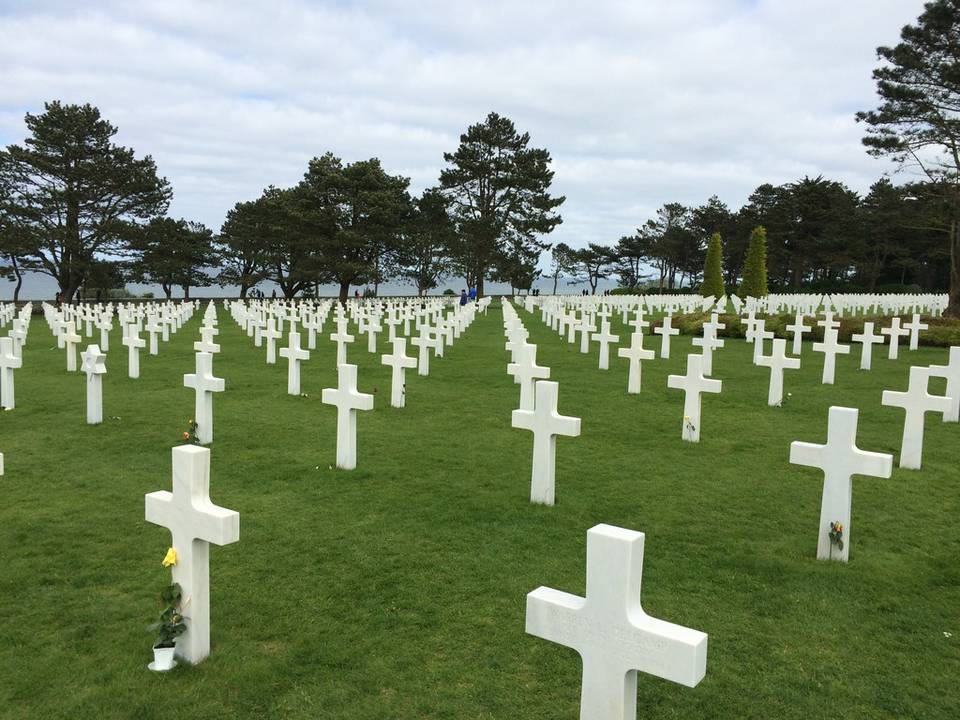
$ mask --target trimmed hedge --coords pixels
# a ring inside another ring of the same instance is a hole
[[[960,320],[949,318],[922,316],[922,321],[929,325],[929,329],[920,333],[920,345],[939,347],[960,346]],[[847,343],[852,342],[852,335],[863,331],[864,322],[874,321],[874,332],[879,333],[880,328],[889,326],[892,316],[860,316],[839,318],[840,326],[838,330],[839,340]],[[682,335],[702,335],[703,324],[711,318],[709,313],[673,315],[672,326],[679,329]],[[792,324],[796,316],[792,314],[762,315],[765,322],[765,330],[774,332],[775,337],[788,339],[792,339],[792,335],[785,328]],[[720,322],[727,326],[718,332],[718,337],[745,338],[746,327],[739,316],[726,314],[719,316]],[[804,334],[804,340],[823,341],[823,328],[815,324],[817,319],[807,316],[804,322],[809,326],[813,326],[813,330]],[[663,320],[659,319],[652,322],[651,329],[661,326]],[[899,316],[905,322],[911,321],[912,315],[908,314]]]

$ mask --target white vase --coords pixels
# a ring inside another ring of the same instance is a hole
[[[153,647],[154,657],[154,662],[150,664],[149,668],[154,671],[163,672],[171,670],[176,664],[174,659],[176,647],[163,648],[159,647]]]

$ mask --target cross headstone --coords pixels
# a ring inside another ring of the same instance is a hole
[[[909,469],[921,469],[925,414],[929,412],[939,412],[945,414],[951,410],[952,398],[933,395],[928,392],[929,379],[931,375],[931,368],[914,366],[910,368],[908,387],[907,392],[899,392],[884,390],[882,394],[882,405],[904,408],[905,412],[899,467]]]
[[[526,608],[526,633],[575,649],[583,660],[580,720],[637,720],[637,674],[641,672],[694,688],[705,676],[708,636],[701,632],[651,617],[642,608],[640,595],[645,534],[601,523],[587,532],[586,596],[583,598],[543,586],[528,594]]]
[[[77,346],[82,340],[81,336],[76,332],[73,321],[67,321],[60,337],[64,344],[66,351],[66,364],[68,373],[77,371]]]
[[[365,411],[372,410],[374,406],[374,395],[361,393],[357,389],[357,365],[340,364],[338,368],[338,387],[334,389],[322,389],[322,403],[337,406],[336,464],[340,469],[350,470],[356,468],[357,442],[356,438],[357,422],[357,411]]]
[[[943,366],[934,365],[930,367],[931,377],[942,377],[947,379],[946,395],[951,401],[950,409],[944,414],[944,422],[960,422],[960,346],[954,346],[949,349],[949,357],[948,364]]]
[[[605,319],[601,321],[601,331],[592,335],[592,339],[600,343],[599,356],[599,369],[604,370],[609,369],[609,352],[610,344],[619,342],[619,336],[611,334],[610,329],[610,322]]]
[[[203,325],[200,329],[201,340],[193,343],[195,352],[206,352],[211,354],[215,354],[219,353],[221,349],[220,345],[213,341],[214,337],[220,333],[216,327]]]
[[[535,383],[534,410],[525,410],[517,409],[512,412],[512,427],[529,430],[534,433],[531,480],[531,502],[553,506],[555,499],[555,470],[556,436],[561,435],[571,437],[580,436],[581,422],[579,418],[563,416],[557,412],[558,392],[558,383],[544,380]]]
[[[86,404],[87,410],[86,415],[88,424],[98,424],[102,422],[102,375],[107,373],[105,362],[106,356],[97,345],[90,345],[81,355],[82,362],[81,371],[87,374],[86,393]]]
[[[267,320],[266,328],[261,334],[266,341],[266,364],[276,364],[276,341],[281,337],[281,333],[276,327],[276,322],[275,318],[271,317]]]
[[[405,408],[405,372],[407,368],[417,368],[417,359],[406,355],[407,337],[395,337],[392,342],[393,348],[393,354],[383,355],[380,362],[391,367],[391,406],[398,408]]]
[[[824,339],[822,343],[814,343],[813,348],[813,352],[820,352],[824,354],[824,362],[822,374],[822,384],[834,384],[835,380],[835,363],[837,354],[849,354],[851,351],[850,345],[838,344],[838,330],[829,327],[824,328]]]
[[[793,325],[787,325],[785,329],[793,335],[792,340],[792,354],[798,356],[802,355],[802,344],[803,334],[812,330],[812,327],[805,325],[804,321],[805,317],[803,313],[797,312],[795,318]]]
[[[337,346],[337,363],[338,367],[346,363],[346,344],[354,342],[354,336],[347,334],[347,321],[345,318],[337,319],[337,332],[330,334],[330,340],[335,342]],[[391,335],[390,340],[394,339],[393,329],[391,326]]]
[[[627,393],[632,394],[637,394],[641,392],[641,360],[652,360],[655,356],[654,351],[643,349],[643,332],[636,332],[631,335],[631,346],[618,348],[618,356],[628,360],[628,384]]]
[[[908,330],[901,328],[901,318],[896,316],[891,319],[891,325],[880,330],[880,334],[889,336],[889,342],[888,359],[893,360],[898,359],[899,338],[909,334]]]
[[[917,350],[919,345],[920,332],[929,329],[929,325],[925,323],[921,322],[921,318],[920,314],[914,313],[909,323],[904,324],[903,328],[909,332],[910,336],[909,345],[909,349],[913,351]]]
[[[685,376],[672,375],[668,376],[668,387],[674,389],[681,389],[685,391],[684,414],[682,429],[682,439],[691,442],[699,442],[701,425],[701,394],[705,392],[714,393],[721,393],[722,383],[719,379],[710,379],[704,376],[702,368],[703,356],[691,354],[687,358],[687,372]]]
[[[421,322],[419,326],[419,335],[411,338],[411,344],[418,347],[418,375],[426,377],[429,373],[429,366],[430,350],[434,343],[432,336],[432,328],[427,322]]]
[[[653,333],[661,335],[660,357],[663,359],[670,359],[670,339],[672,335],[678,335],[681,330],[672,327],[672,316],[668,315],[662,319],[660,327],[654,328]]]
[[[177,562],[172,568],[172,581],[180,585],[183,593],[181,605],[187,629],[176,641],[176,654],[191,663],[198,663],[210,654],[210,641],[209,544],[224,545],[239,541],[239,513],[216,505],[209,499],[210,469],[210,450],[192,445],[173,447],[172,454],[172,492],[162,491],[149,493],[145,497],[145,517],[148,522],[168,528],[172,536],[172,546],[177,555]]]
[[[13,340],[8,337],[0,337],[0,404],[4,409],[11,410],[15,409],[15,395],[14,370],[22,368],[22,358],[14,354],[13,347]]]
[[[127,327],[127,332],[126,336],[122,338],[122,344],[128,347],[128,377],[132,379],[138,379],[140,374],[139,351],[146,345],[146,341],[140,337],[136,326],[131,325]]]
[[[290,331],[288,338],[288,346],[279,350],[280,356],[286,358],[288,362],[288,384],[287,391],[289,395],[299,396],[301,391],[301,369],[300,365],[302,361],[310,360],[310,352],[300,347],[300,334],[295,331]]]
[[[850,529],[852,494],[852,484],[851,479],[854,474],[885,478],[890,478],[892,471],[892,455],[862,451],[856,445],[858,409],[831,406],[828,418],[827,443],[823,445],[795,441],[791,444],[790,463],[820,468],[824,473],[817,552],[817,558],[821,560],[833,559],[844,562],[848,561],[850,546]],[[830,536],[832,522],[841,524],[843,547],[835,546]]]
[[[194,421],[197,425],[196,433],[199,444],[204,445],[213,442],[213,392],[223,392],[225,388],[224,380],[213,376],[212,366],[213,356],[209,353],[196,353],[195,366],[195,373],[184,375],[183,381],[184,387],[195,389],[195,408]]]
[[[800,358],[788,357],[786,353],[786,339],[777,338],[773,340],[771,355],[761,355],[756,364],[762,366],[770,368],[770,375],[768,391],[768,406],[777,406],[782,403],[783,395],[783,377],[785,369],[799,369],[801,365]]]
[[[507,373],[514,377],[514,382],[520,385],[519,409],[523,410],[532,411],[535,406],[534,384],[537,380],[548,379],[550,375],[550,368],[537,365],[536,357],[537,353],[537,346],[532,344],[524,343],[518,348],[516,361],[507,365]]]
[[[157,319],[154,315],[150,315],[144,329],[149,335],[149,354],[152,356],[158,356],[158,337],[162,331]]]
[[[864,324],[862,333],[853,334],[851,339],[855,342],[860,342],[862,346],[860,364],[860,370],[870,370],[872,363],[872,346],[875,344],[883,344],[884,340],[883,336],[874,333],[874,323],[867,321]]]

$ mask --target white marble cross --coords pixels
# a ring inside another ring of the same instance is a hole
[[[150,315],[145,326],[145,330],[149,335],[149,354],[152,356],[158,356],[158,337],[162,331],[162,329],[156,317],[152,315]]]
[[[592,339],[600,343],[599,356],[599,369],[604,370],[609,369],[609,352],[610,344],[619,342],[619,336],[611,334],[610,329],[610,322],[605,319],[601,321],[601,331],[592,335]]]
[[[900,337],[908,335],[909,331],[905,329],[901,328],[901,319],[898,317],[892,317],[890,327],[880,329],[880,334],[889,336],[889,344],[888,359],[892,360],[896,360],[898,356],[899,341]]]
[[[523,343],[517,351],[516,361],[507,365],[507,373],[514,377],[514,382],[520,385],[519,409],[530,411],[534,410],[535,404],[534,387],[536,380],[549,379],[551,368],[537,365],[536,357],[537,353],[537,345]]]
[[[330,340],[335,342],[337,346],[337,363],[338,367],[346,363],[346,344],[354,342],[354,336],[347,334],[347,321],[344,317],[337,320],[337,332],[330,334]],[[394,339],[395,335],[393,333],[394,329],[391,325],[391,331],[390,340]]]
[[[139,337],[139,331],[135,325],[128,325],[126,334],[122,339],[122,344],[128,347],[128,377],[134,379],[139,378],[140,371],[139,356],[139,352],[141,348],[145,347],[146,341]]]
[[[213,342],[213,338],[220,333],[216,327],[204,325],[200,329],[201,340],[194,343],[193,347],[196,352],[206,352],[212,354],[220,353],[221,348],[219,344]]]
[[[185,374],[183,380],[184,387],[195,389],[195,408],[194,421],[197,425],[196,433],[199,444],[204,445],[213,442],[213,392],[223,392],[225,388],[224,380],[213,376],[212,366],[213,356],[209,353],[200,352],[196,354],[195,364],[196,370],[194,374]]]
[[[943,366],[934,365],[930,367],[931,377],[942,377],[947,379],[946,395],[951,401],[951,407],[944,415],[944,422],[960,422],[960,346],[954,346],[949,349],[949,357],[948,364]]]
[[[197,663],[208,657],[210,650],[209,544],[224,545],[239,541],[239,513],[216,505],[209,499],[210,469],[210,450],[192,445],[174,447],[172,451],[172,493],[163,490],[145,495],[145,517],[148,522],[168,528],[172,536],[172,545],[177,555],[177,562],[172,568],[172,581],[180,585],[183,593],[181,605],[188,629],[176,641],[176,654],[191,663]]]
[[[852,335],[853,342],[860,342],[862,345],[860,364],[860,370],[870,370],[872,363],[872,348],[873,344],[883,344],[884,340],[883,336],[874,333],[874,323],[867,321],[864,324],[862,333],[857,333]]]
[[[631,346],[618,348],[618,356],[628,360],[628,384],[627,393],[632,394],[637,394],[641,392],[641,361],[654,359],[655,355],[654,351],[643,349],[643,332],[636,332],[631,335]]]
[[[77,345],[81,342],[82,338],[75,330],[74,321],[67,321],[60,336],[66,350],[66,364],[68,373],[77,371]]]
[[[267,320],[266,328],[261,334],[266,341],[266,364],[275,364],[277,355],[276,352],[276,341],[280,338],[282,333],[276,327],[276,322],[275,318],[271,317]]]
[[[820,352],[824,354],[824,361],[822,375],[822,384],[834,384],[835,378],[835,363],[837,354],[850,354],[851,350],[850,345],[838,344],[838,330],[829,327],[824,328],[824,339],[822,343],[814,343],[813,348],[813,352]]]
[[[556,436],[561,435],[571,437],[580,436],[581,418],[560,415],[557,410],[558,394],[558,383],[544,380],[536,381],[535,392],[534,410],[525,410],[517,409],[512,412],[512,427],[532,431],[534,435],[531,480],[531,502],[553,506],[555,499],[555,472]]]
[[[374,395],[357,392],[357,365],[341,364],[338,368],[338,387],[334,389],[322,389],[322,403],[337,406],[336,464],[340,469],[350,470],[356,468],[357,444],[357,411],[365,411],[372,410],[374,406]]]
[[[295,331],[290,331],[288,338],[288,346],[279,350],[280,356],[286,358],[288,362],[288,384],[287,391],[289,395],[299,396],[301,391],[301,369],[300,365],[302,361],[310,360],[310,352],[300,347],[300,337],[299,333]]]
[[[856,444],[858,409],[831,406],[829,411],[827,437],[827,443],[823,445],[795,441],[791,443],[790,463],[819,468],[824,471],[824,476],[817,550],[817,558],[822,560],[833,559],[847,563],[850,547],[850,529],[852,494],[852,484],[851,479],[854,474],[885,478],[890,478],[892,471],[892,456],[888,454],[868,452],[859,449]],[[843,547],[835,547],[830,537],[831,523],[841,523]]]
[[[724,347],[725,341],[717,337],[716,332],[716,327],[709,324],[703,324],[703,335],[700,337],[695,337],[691,340],[691,344],[696,347],[700,347],[702,351],[701,357],[703,358],[701,368],[704,375],[708,376],[712,374],[712,368],[713,350]]]
[[[102,422],[102,375],[107,373],[105,362],[106,356],[97,345],[89,345],[85,351],[81,353],[82,364],[81,371],[87,374],[86,393],[86,415],[88,424],[98,424]]]
[[[421,322],[419,326],[419,335],[411,338],[411,344],[418,347],[418,375],[426,377],[429,373],[429,366],[430,350],[434,343],[431,326],[425,322]]]
[[[660,327],[654,328],[653,333],[661,336],[660,358],[665,359],[670,359],[670,339],[672,335],[678,335],[681,330],[672,327],[672,316],[668,315],[662,319]]]
[[[932,412],[949,413],[952,405],[951,398],[933,395],[928,392],[929,379],[931,375],[931,368],[914,366],[910,368],[908,388],[906,392],[899,392],[884,390],[882,394],[882,405],[903,408],[905,412],[899,467],[909,469],[921,469],[925,413]]]
[[[804,324],[805,315],[802,313],[797,312],[795,318],[793,325],[787,325],[785,329],[793,334],[792,343],[792,354],[798,356],[802,355],[802,346],[803,334],[812,330],[813,328]]]
[[[771,368],[768,391],[768,406],[777,406],[782,403],[783,395],[783,378],[785,369],[798,369],[802,366],[800,358],[788,357],[786,353],[786,339],[776,338],[772,344],[771,356],[762,355],[756,360],[757,365]]]
[[[15,355],[13,351],[13,340],[8,337],[0,337],[0,405],[5,409],[11,410],[15,408],[15,395],[14,370],[22,368],[22,358]]]
[[[367,348],[369,353],[377,353],[377,334],[382,331],[382,326],[380,323],[379,317],[370,317],[367,321],[366,329],[368,340],[368,346]]]
[[[773,339],[775,335],[772,331],[765,330],[765,319],[756,319],[753,331],[753,361],[755,365],[759,365],[759,359],[764,353],[764,349],[765,341],[769,339]]]
[[[112,329],[113,325],[111,317],[106,314],[99,316],[96,322],[96,326],[100,333],[100,347],[103,352],[109,352],[109,334]]]
[[[641,672],[694,688],[705,677],[708,636],[701,632],[651,617],[642,608],[640,595],[645,537],[643,533],[603,524],[589,529],[587,535],[586,598],[580,597],[543,586],[528,594],[526,608],[526,633],[576,650],[583,660],[580,720],[637,720],[637,674]]]
[[[391,378],[391,407],[405,408],[405,372],[407,368],[416,368],[418,359],[406,355],[407,337],[395,337],[392,342],[393,348],[393,354],[383,355],[380,363],[392,367]]]
[[[585,311],[583,311],[576,329],[580,332],[580,350],[581,354],[588,354],[591,333],[595,331],[596,327],[589,314]]]
[[[702,368],[703,356],[692,354],[687,356],[687,372],[686,376],[668,375],[668,388],[685,390],[684,415],[682,429],[682,439],[691,442],[699,442],[701,423],[701,394],[705,392],[714,393],[720,393],[722,388],[722,381],[705,377]]]
[[[909,349],[913,351],[917,350],[919,345],[920,332],[929,329],[929,325],[925,323],[921,322],[921,318],[920,314],[914,313],[909,323],[904,324],[903,328],[910,333]]]

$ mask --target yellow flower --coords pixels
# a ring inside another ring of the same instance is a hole
[[[169,567],[177,564],[177,553],[175,549],[171,547],[168,550],[161,564],[165,567]]]

